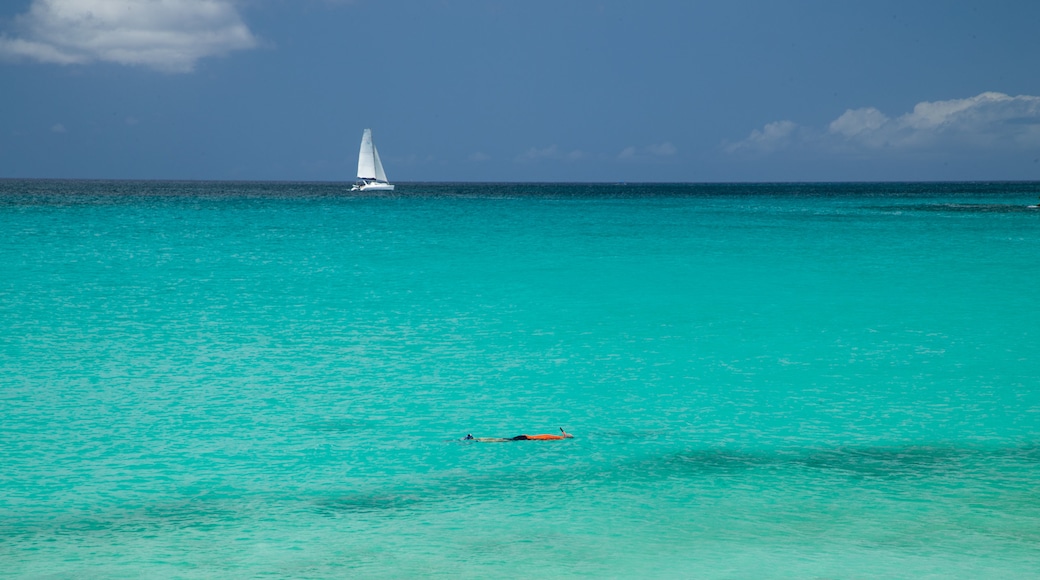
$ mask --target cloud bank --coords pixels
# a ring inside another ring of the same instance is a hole
[[[996,92],[985,92],[971,98],[917,103],[912,111],[893,118],[872,107],[847,110],[823,129],[801,126],[789,120],[770,123],[738,142],[723,147],[728,153],[751,152],[763,153],[798,148],[850,153],[926,151],[1022,149],[1040,147],[1040,97],[1027,95],[1011,96]]]
[[[28,12],[17,17],[15,23],[19,33],[15,36],[0,35],[0,57],[66,65],[105,62],[148,67],[165,72],[180,73],[191,72],[199,59],[256,46],[257,40],[241,19],[232,0],[33,0]]]

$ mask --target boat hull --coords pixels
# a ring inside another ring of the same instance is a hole
[[[367,183],[363,184],[356,184],[352,187],[351,191],[393,191],[395,186],[393,184],[385,183]]]

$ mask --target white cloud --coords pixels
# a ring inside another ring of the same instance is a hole
[[[199,59],[256,46],[256,39],[241,19],[232,0],[33,0],[28,12],[15,18],[19,33],[15,38],[0,34],[0,56],[64,65],[103,62],[144,66],[166,72],[191,72]]]
[[[865,148],[891,148],[904,149],[953,146],[984,149],[1002,146],[1040,145],[1040,97],[1024,95],[1012,97],[1003,93],[986,92],[971,98],[918,103],[911,112],[890,120],[875,109],[869,122],[857,127],[857,131],[842,130],[842,119],[868,116],[854,111],[848,111],[830,125],[830,132],[840,134],[852,145]]]
[[[918,103],[914,108],[913,112],[903,115],[899,120],[903,125],[917,129],[933,129],[962,120],[973,111],[977,111],[995,105],[999,107],[1018,101],[1038,100],[1038,97],[1011,97],[1005,94],[993,92],[986,92],[972,98]]]
[[[67,130],[62,123],[56,123],[51,127],[50,131],[53,133],[66,133]]]
[[[843,135],[847,137],[853,137],[868,132],[876,131],[890,120],[877,109],[870,107],[847,111],[829,124],[829,132]]]
[[[481,162],[489,160],[491,158],[489,155],[482,152],[474,152],[467,158],[473,162]]]
[[[752,131],[748,138],[724,148],[731,153],[743,150],[766,152],[787,148],[797,144],[822,150],[847,151],[889,150],[893,151],[969,149],[973,150],[1040,146],[1040,97],[1026,95],[1012,96],[995,92],[985,92],[970,98],[917,103],[911,112],[893,118],[872,107],[847,110],[822,130],[799,126],[789,120],[768,124],[761,130]]]
[[[725,146],[727,152],[736,152],[742,150],[748,150],[771,151],[785,146],[790,143],[793,135],[798,126],[793,121],[784,120],[766,124],[761,130],[753,130],[749,136],[742,141]]]

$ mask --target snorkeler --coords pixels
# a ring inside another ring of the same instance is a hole
[[[520,435],[510,438],[474,438],[470,433],[462,440],[471,440],[479,442],[504,442],[513,441],[536,440],[560,440],[573,438],[573,435],[567,433],[561,426],[560,430],[563,435],[548,434],[526,435]]]
[[[547,434],[529,435],[519,435],[510,439],[515,441],[524,440],[559,440],[573,438],[573,435],[566,433],[562,427],[560,429],[562,435]]]

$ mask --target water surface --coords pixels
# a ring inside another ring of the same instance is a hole
[[[343,576],[804,578],[809,577],[1001,578],[1033,576],[1040,567],[1040,293],[1040,212],[1026,209],[1040,194],[1036,183],[711,185],[401,184],[393,195],[358,195],[337,184],[47,181],[6,180],[0,186],[0,564],[11,577],[144,577]],[[552,432],[563,426],[577,437],[562,442],[466,443],[460,437]]]

